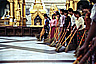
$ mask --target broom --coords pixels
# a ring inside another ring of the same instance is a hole
[[[71,33],[62,44],[63,45],[61,45],[55,50],[58,51],[64,44],[70,37],[74,31],[76,27],[76,25],[73,30],[72,29]]]
[[[91,47],[90,48],[88,51],[83,57],[80,61],[79,64],[84,64],[87,59],[88,59],[90,55],[94,55],[92,54],[96,51],[95,47],[96,49],[96,46],[94,45]]]
[[[52,42],[49,46],[54,46],[56,40],[57,34],[56,36],[57,32],[57,28],[56,27],[56,31],[54,35],[54,40]]]
[[[67,52],[70,44],[77,31],[78,31],[80,27],[74,32],[74,33],[70,39],[70,40],[66,48],[65,47],[65,52]]]
[[[56,51],[60,51],[59,50],[65,43],[71,36],[74,31],[76,27],[76,25],[73,30],[72,30],[70,34],[62,44],[61,46],[60,44],[58,48],[56,48]]]
[[[50,29],[48,37],[46,40],[48,40],[47,44],[51,39],[50,40],[51,30],[51,26],[50,24]]]
[[[65,32],[65,29],[64,32],[63,32],[63,29],[61,31],[58,37],[59,40],[57,44],[59,44]],[[59,37],[61,38],[59,39]],[[63,35],[62,32],[63,32]],[[61,34],[62,34],[62,37]],[[61,36],[61,37],[60,37]]]
[[[44,36],[45,31],[44,27],[43,27],[41,32],[40,35],[40,41],[43,34]]]
[[[61,44],[63,41],[67,33],[67,30],[64,35],[65,36],[62,35],[61,39],[59,41],[56,46],[56,49],[60,44],[61,46]],[[70,25],[70,23],[67,28],[68,29]],[[62,37],[63,37],[63,38],[62,39]],[[60,43],[60,41],[61,41],[61,42]]]
[[[60,46],[67,33],[67,31],[66,31],[63,38],[62,37],[61,42],[58,42],[58,44],[56,46],[57,49],[59,45]]]
[[[58,41],[59,38],[62,32],[61,30],[60,34],[58,35],[59,32],[58,31],[59,27],[57,27],[59,22],[58,22],[58,19],[57,19],[57,23],[56,26],[57,28],[56,28],[56,33],[54,35],[56,35],[56,36],[54,36],[55,38],[54,41],[50,44],[50,46],[54,46],[56,44],[56,41]],[[63,30],[63,29],[62,30]]]
[[[82,57],[82,55],[81,55],[72,63],[74,64],[78,64]]]
[[[56,45],[56,49],[60,43],[61,44],[60,42],[62,41],[67,33],[67,30],[65,33],[65,29],[60,39],[59,40],[59,41]]]
[[[87,30],[85,30],[82,37],[78,47],[77,47],[76,51],[77,51],[76,55],[80,52],[78,51],[81,45],[85,35],[86,31]]]
[[[84,60],[84,58],[86,59],[87,57],[86,56],[90,56],[85,54],[86,52],[85,53],[81,54],[77,59],[77,61],[80,61],[81,60],[82,63],[82,60],[81,59],[78,60],[79,57],[82,56],[81,58],[83,57],[84,63],[85,63],[86,60]],[[94,53],[94,49],[96,46],[93,46],[93,48],[92,48],[92,44],[94,44],[93,42],[92,43],[90,43],[90,46],[88,46],[88,48],[91,48],[88,52],[90,54],[92,53],[92,49]],[[73,64],[76,64],[76,59]],[[84,56],[84,54],[86,55],[85,57],[83,57]],[[86,30],[85,30],[86,31]],[[86,50],[87,51],[87,50]]]

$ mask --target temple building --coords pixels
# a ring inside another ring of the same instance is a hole
[[[88,6],[90,5],[90,0],[66,0],[66,8],[68,11],[68,8],[71,8],[76,11],[77,10],[82,10],[82,7],[83,5]]]
[[[68,8],[73,8],[73,10],[82,10],[82,8],[83,4],[87,6],[87,5],[91,4],[89,2],[91,1],[87,0],[55,0],[57,1],[49,0],[0,0],[0,6],[3,6],[1,7],[0,8],[0,26],[3,26],[4,28],[5,29],[0,31],[2,36],[2,32],[4,35],[8,35],[7,32],[9,32],[10,32],[11,35],[12,33],[16,35],[15,33],[19,32],[18,31],[16,32],[14,31],[14,27],[20,27],[18,26],[24,27],[25,25],[25,28],[23,29],[28,28],[26,31],[29,32],[29,35],[34,35],[35,32],[40,32],[40,31],[44,25],[45,24],[44,20],[44,16],[42,16],[46,13],[49,14],[50,18],[54,12],[55,11],[59,11],[61,9],[67,9],[68,11]],[[8,27],[8,31],[7,31],[6,26],[11,26],[11,31],[9,31],[9,29]],[[24,30],[23,31],[22,30],[18,30],[22,33],[21,35],[22,35]],[[21,27],[20,29],[22,29]],[[38,29],[39,28],[41,29]]]
[[[56,5],[60,11],[60,9],[66,9],[66,0],[54,0],[56,1],[52,0],[42,0],[42,1],[44,7],[48,13],[49,15],[50,11],[50,6],[52,5]],[[30,13],[29,9],[30,11],[30,7],[32,9],[31,7],[33,6],[35,1],[33,0],[26,0],[26,14],[29,14]]]

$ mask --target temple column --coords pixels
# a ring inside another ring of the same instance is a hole
[[[25,0],[23,0],[23,26],[26,26],[26,13],[25,4]]]
[[[73,0],[70,0],[70,8],[74,9],[73,8]]]
[[[66,1],[66,10],[70,9],[69,8],[69,1]]]
[[[8,1],[10,2],[10,24],[9,22],[10,26],[13,26],[13,0]]]
[[[19,26],[22,26],[23,21],[22,23],[23,19],[23,15],[22,17],[23,9],[23,5],[22,7],[23,1],[21,0],[19,1],[20,5],[20,12],[21,10],[20,15],[20,20],[21,18],[20,23],[21,25]]]
[[[89,0],[88,0],[89,2],[91,1]]]
[[[18,1],[16,0],[14,0],[14,16],[16,20],[16,16],[17,14],[16,13],[18,12],[16,11],[18,6],[17,7],[18,3],[17,5]]]
[[[74,0],[74,11],[78,10],[77,9],[77,5],[78,1],[76,0]]]

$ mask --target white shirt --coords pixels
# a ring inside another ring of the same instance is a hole
[[[91,11],[91,16],[90,17],[92,20],[93,22],[93,20],[96,21],[96,3],[95,3]]]
[[[60,27],[64,27],[63,26],[65,22],[65,17],[67,16],[61,15],[60,20]]]
[[[72,27],[75,23],[76,16],[75,18],[74,13],[71,18],[71,25]]]
[[[52,19],[50,22],[51,27],[54,26],[56,26],[57,22],[57,20],[56,19]]]
[[[77,18],[76,20],[75,24],[76,22],[76,27],[79,28],[81,24],[82,26],[79,30],[85,29],[84,28],[84,19],[81,17],[79,17],[77,21]]]

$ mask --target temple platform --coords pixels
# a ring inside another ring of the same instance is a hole
[[[28,37],[0,37],[0,64],[72,64],[76,58],[75,59],[73,52],[75,51],[69,51],[68,53],[62,52],[59,53],[55,52],[55,49],[57,49],[53,47],[49,47],[49,46],[44,44],[43,41],[36,41],[38,40],[34,37],[30,37],[26,36]]]

